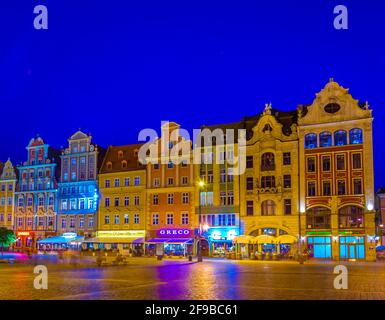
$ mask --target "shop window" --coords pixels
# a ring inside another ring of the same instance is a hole
[[[365,257],[365,244],[364,237],[345,236],[341,236],[340,239],[340,258],[343,259],[364,259]]]
[[[350,205],[351,206],[346,206],[340,209],[339,212],[339,227],[342,228],[362,228],[364,225],[364,219],[363,210],[361,207]]]
[[[262,216],[272,216],[276,214],[276,205],[274,201],[272,200],[266,200],[262,202],[261,206],[262,212],[261,210]]]
[[[318,206],[320,207],[315,207],[307,210],[306,215],[306,220],[307,228],[310,229],[329,229],[331,226],[331,212],[328,208]]]
[[[319,137],[320,139],[320,147],[327,147],[332,146],[332,136],[330,132],[322,132]]]
[[[313,133],[310,133],[305,135],[305,148],[317,148],[317,135]]]
[[[307,239],[309,255],[312,257],[322,259],[326,259],[331,258],[331,237],[313,236],[315,237],[308,237]]]
[[[347,143],[347,135],[346,131],[342,130],[341,130],[334,132],[334,144],[335,146],[339,146],[346,145]]]
[[[356,128],[350,130],[350,144],[362,144],[363,142],[363,136],[362,129]]]
[[[270,152],[269,152],[262,154],[261,163],[261,171],[270,171],[275,170],[275,163],[274,154]]]

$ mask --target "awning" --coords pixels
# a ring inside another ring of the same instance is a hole
[[[239,236],[238,236],[233,239],[233,243],[238,244],[252,244],[255,239],[255,237],[246,235],[241,235]]]
[[[37,241],[38,244],[67,244],[73,242],[82,242],[84,239],[84,237],[79,236],[75,237],[71,237],[55,236],[56,237],[51,237],[47,238]]]
[[[297,238],[291,235],[283,235],[279,236],[276,240],[277,243],[284,244],[291,244],[297,242],[298,240]]]
[[[272,236],[266,235],[260,235],[254,238],[253,243],[258,244],[274,244],[276,242],[276,238]]]
[[[149,244],[166,243],[171,244],[186,244],[193,243],[193,238],[153,238],[146,241],[147,244]]]
[[[118,243],[116,244],[125,243],[143,243],[144,239],[145,238],[139,237],[141,238],[123,237],[94,237],[96,238],[91,238],[84,241],[84,243]]]

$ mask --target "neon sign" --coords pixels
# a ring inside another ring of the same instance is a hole
[[[176,228],[167,228],[165,229],[159,229],[157,232],[158,237],[169,237],[184,238],[191,237],[192,233],[192,230],[190,229]]]
[[[30,236],[30,232],[17,232],[17,236]]]

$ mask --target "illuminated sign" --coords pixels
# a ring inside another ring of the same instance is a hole
[[[65,238],[76,238],[77,236],[77,234],[72,232],[67,232],[69,233],[64,233],[61,235]]]
[[[158,237],[163,237],[170,238],[168,237],[183,238],[187,238],[192,236],[192,231],[191,229],[175,228],[167,228],[165,229],[159,229],[157,232]]]
[[[117,238],[121,237],[128,238],[126,237],[135,238],[144,237],[145,235],[145,231],[143,230],[118,230],[114,231],[98,231],[97,233],[97,237],[112,237]]]
[[[213,241],[230,241],[234,239],[238,234],[237,230],[232,227],[224,227],[220,228],[210,228],[208,232],[208,238]]]
[[[30,232],[17,232],[17,236],[30,236]]]

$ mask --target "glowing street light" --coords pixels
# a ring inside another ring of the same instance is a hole
[[[199,192],[199,216],[200,224],[199,241],[197,247],[197,260],[198,262],[202,262],[202,250],[201,243],[202,233],[201,214],[201,205],[202,207],[201,200],[201,196]],[[199,180],[198,185],[201,191],[205,186],[205,182],[203,180]],[[203,228],[204,230],[207,226],[206,232],[208,229],[208,225],[204,225]]]

